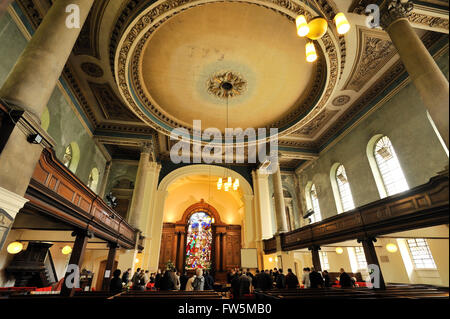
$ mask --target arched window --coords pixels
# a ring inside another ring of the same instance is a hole
[[[314,210],[314,214],[309,218],[311,218],[311,222],[313,223],[321,221],[322,217],[321,216],[320,208],[318,199],[317,192],[315,184],[312,184],[310,192],[310,195],[312,207],[310,207]]]
[[[41,127],[47,132],[50,125],[50,116],[49,111],[47,107],[46,108],[45,106],[44,111],[41,117]]]
[[[70,165],[72,161],[73,155],[72,155],[73,153],[71,145],[69,144],[66,148],[63,157],[63,163],[66,167],[70,167]]]
[[[211,265],[212,231],[211,226],[212,220],[211,216],[204,212],[196,212],[189,217],[188,225],[186,247],[186,269],[197,269],[195,268],[209,269]]]
[[[89,176],[87,185],[92,191],[96,192],[97,190],[98,183],[99,179],[99,172],[97,168],[93,168]]]
[[[354,209],[355,207],[350,187],[345,168],[342,164],[337,163],[332,166],[330,175],[332,187],[337,207],[338,213],[342,213]]]
[[[65,149],[65,151],[62,160],[63,164],[67,167],[74,173],[76,172],[80,158],[80,150],[78,144],[75,142],[71,142]]]
[[[373,155],[376,161],[377,167],[381,176],[383,183],[387,196],[393,195],[409,189],[408,185],[405,178],[396,154],[394,149],[390,140],[387,136],[383,136],[377,141],[373,150]]]

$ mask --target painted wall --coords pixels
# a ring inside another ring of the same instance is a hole
[[[366,155],[367,142],[376,134],[384,134],[390,138],[396,152],[407,181],[411,188],[425,183],[438,172],[443,170],[448,163],[448,158],[435,133],[426,115],[426,111],[415,88],[412,84],[408,84],[387,102],[363,120],[350,132],[338,142],[320,155],[319,159],[314,162],[300,173],[302,205],[306,204],[304,191],[307,183],[311,181],[316,185],[322,217],[326,218],[338,214],[330,180],[330,170],[332,165],[337,162],[344,164],[356,207],[381,199]],[[438,60],[442,63],[443,57]]]
[[[135,184],[138,167],[138,163],[134,164],[123,163],[119,161],[115,161],[113,160],[110,173],[107,184],[105,194],[108,194],[113,187],[114,187],[117,182],[123,179],[127,179],[131,181]]]
[[[67,145],[72,142],[77,142],[80,149],[80,159],[79,164],[75,173],[86,185],[92,168],[97,167],[100,173],[99,180],[103,177],[106,160],[92,138],[88,133],[86,129],[81,123],[68,100],[62,92],[60,88],[56,87],[50,99],[47,107],[50,115],[50,124],[47,131],[56,142],[55,151],[58,159],[62,159]],[[18,28],[9,14],[5,14],[0,17],[0,41],[1,45],[0,56],[0,86],[2,86],[8,75],[27,43],[26,39]]]

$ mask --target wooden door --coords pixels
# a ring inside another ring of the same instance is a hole
[[[98,273],[98,275],[95,288],[97,292],[102,290],[103,281],[105,273],[107,260],[102,260],[104,261],[101,261]],[[112,279],[112,273],[116,270],[118,265],[118,261],[114,261],[113,268],[111,272],[110,276]]]

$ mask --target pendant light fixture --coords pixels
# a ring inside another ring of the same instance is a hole
[[[328,29],[328,21],[324,18],[319,16],[314,18],[308,23],[306,15],[302,14],[302,15],[297,16],[296,21],[297,34],[301,37],[306,37],[311,40],[306,45],[306,60],[311,63],[317,60],[317,55],[315,47],[313,41],[321,39],[326,33]],[[340,12],[333,18],[336,28],[338,34],[343,35],[347,33],[350,29],[350,24],[344,13]],[[310,1],[306,0],[306,4],[309,8],[309,2]]]
[[[237,178],[233,181],[232,177],[227,174],[228,172],[228,168],[226,162],[225,164],[225,168],[224,177],[220,177],[217,182],[217,189],[220,190],[223,188],[226,192],[230,191],[231,187],[234,190],[238,190],[239,186],[239,179]],[[225,81],[221,83],[222,90],[223,89],[226,93],[225,92],[226,100],[226,128],[228,128],[229,124],[229,98],[230,94],[233,89],[233,85],[229,82]]]

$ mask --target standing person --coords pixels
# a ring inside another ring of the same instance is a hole
[[[161,271],[159,268],[155,277],[155,286],[154,286],[157,291],[158,289],[159,291],[161,282],[162,276]]]
[[[303,269],[302,282],[305,288],[310,288],[311,285],[310,280],[309,272],[309,268],[305,268]]]
[[[313,268],[311,268],[311,271],[309,275],[310,279],[311,288],[323,288],[324,284],[323,279],[321,274]]]
[[[238,272],[237,275],[234,276],[231,283],[231,289],[233,297],[233,299],[239,299],[240,297],[240,281],[239,279],[240,277]]]
[[[123,273],[122,278],[122,283],[126,286],[130,280],[131,268],[129,268]]]
[[[297,276],[292,272],[292,269],[288,269],[288,273],[286,276],[286,284],[287,288],[292,289],[298,288],[297,287],[299,283]]]
[[[171,289],[169,290],[177,290],[177,286],[178,288],[180,286],[179,279],[179,278],[176,273],[176,269],[175,268],[173,269],[168,270],[169,275],[171,283],[170,285]]]
[[[267,270],[263,272],[263,275],[261,280],[260,287],[263,291],[272,289],[273,287],[273,281],[268,270]]]
[[[209,271],[205,271],[205,279],[204,290],[214,290],[214,279],[210,273]]]
[[[252,284],[252,286],[255,279],[255,277],[250,270],[251,269],[247,269],[246,275],[251,279]]]
[[[242,272],[242,274],[239,278],[239,298],[243,298],[245,295],[249,295],[251,292],[251,278],[244,272]]]
[[[324,279],[324,287],[327,288],[331,287],[330,279],[329,274],[327,270],[324,270],[322,274]]]
[[[189,279],[185,270],[182,275],[180,277],[180,290],[184,291],[186,290],[186,286]]]
[[[259,269],[256,269],[256,273],[253,280],[252,281],[253,288],[256,290],[259,290],[260,288],[261,277],[261,273],[260,273]]]
[[[163,291],[174,290],[175,286],[173,280],[172,281],[171,271],[167,270],[164,273],[160,282],[160,290]]]
[[[286,287],[286,281],[284,273],[283,275],[283,270],[281,268],[278,270],[278,274],[276,278],[276,288],[281,289],[287,288]]]
[[[189,278],[186,284],[186,291],[192,291],[194,290],[193,285],[192,285],[196,277],[196,275],[193,275],[193,276]]]
[[[139,268],[138,267],[136,271],[133,275],[131,281],[133,286],[135,285],[136,277],[139,276],[140,272],[141,269]],[[134,290],[134,287],[133,288]]]
[[[123,285],[122,284],[122,279],[120,278],[121,272],[121,270],[117,269],[113,272],[113,277],[110,282],[110,286],[109,289],[111,293],[117,294],[121,292],[122,292]]]
[[[196,291],[204,291],[205,279],[203,275],[203,270],[201,269],[197,269],[196,272],[196,277],[193,282],[192,285],[193,289]]]
[[[340,273],[339,283],[342,288],[351,288],[353,287],[351,278],[350,277],[345,271],[342,267],[340,270],[341,275]]]

